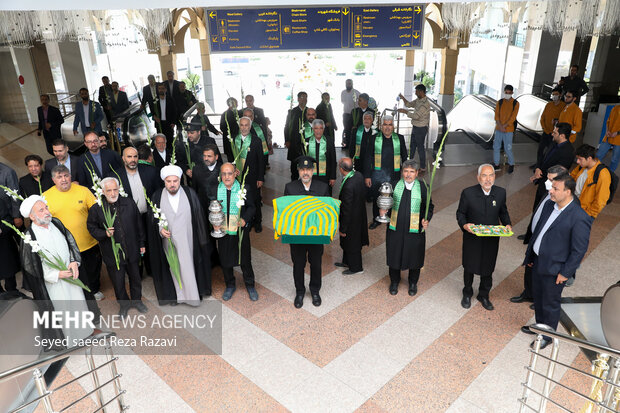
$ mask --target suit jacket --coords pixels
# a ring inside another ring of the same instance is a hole
[[[24,176],[19,179],[19,193],[25,198],[32,195],[39,195],[54,185],[49,172],[44,170],[40,178],[40,187],[39,184],[30,173]]]
[[[337,125],[333,114],[333,110],[331,104],[327,105],[322,101],[316,108],[317,118],[323,120],[326,124],[329,123],[329,126],[326,125],[324,134],[334,139],[334,129]]]
[[[293,161],[303,154],[300,131],[299,132],[300,127],[305,121],[306,106],[303,110],[298,106],[289,110],[287,116],[284,130],[285,142],[289,144],[287,156],[287,160]]]
[[[588,248],[592,219],[580,206],[575,199],[563,210],[543,235],[539,250],[537,266],[537,271],[542,274],[556,275],[561,274],[567,277],[574,276]],[[524,265],[533,263],[535,254],[533,250],[535,243],[552,212],[556,203],[550,200],[545,203],[542,212],[526,251]]]
[[[152,93],[151,94],[151,89],[149,84],[148,84],[143,87],[142,92],[142,102],[145,106],[146,108],[147,104],[151,113],[154,113],[153,104],[154,97]],[[155,89],[156,91],[157,89],[157,84],[156,82]]]
[[[146,191],[147,196],[151,198],[153,193],[158,189],[163,188],[163,182],[160,178],[157,169],[153,166],[142,164],[138,164],[138,171],[142,184]],[[112,177],[118,179],[119,177],[122,185],[129,198],[133,199],[133,194],[128,179],[125,167],[123,167],[119,170],[115,169],[118,174],[118,176],[113,172],[111,170],[107,177]]]
[[[79,166],[79,162],[80,164],[79,158],[73,155],[69,155],[70,163],[71,181],[77,181],[77,177]],[[53,168],[59,164],[56,158],[54,157],[45,161],[44,166],[44,170],[48,172],[51,177],[51,172]]]
[[[335,147],[334,138],[326,135],[324,135],[326,142],[326,172],[325,179],[332,180],[336,179],[337,165]],[[310,145],[316,145],[316,140],[313,135],[308,142],[308,153],[310,153]],[[318,176],[319,164],[317,159],[314,160],[316,161],[315,168],[315,176]]]
[[[256,190],[256,181],[264,181],[264,176],[265,166],[261,141],[255,133],[250,133],[251,141],[244,166],[243,171],[241,171],[240,177],[242,178],[246,171],[248,169],[248,174],[246,178],[246,185],[250,187],[252,190]],[[239,138],[235,138],[233,142],[236,144]]]
[[[175,100],[176,104],[177,116],[181,118],[188,109],[197,102],[196,98],[192,92],[186,89],[184,93],[179,92],[178,96]]]
[[[112,109],[112,115],[117,116],[121,113],[126,110],[130,107],[130,103],[128,99],[127,93],[123,91],[118,91],[117,101],[115,102],[113,93],[110,97]]]
[[[166,121],[174,125],[177,121],[177,114],[175,100],[166,94]],[[159,97],[154,104],[154,108],[155,106],[157,111],[152,114],[156,117],[158,113],[160,120],[162,115],[161,108],[160,100]]]
[[[79,158],[79,162],[77,174],[77,180],[79,184],[88,188],[92,191],[93,182],[89,168],[92,170],[102,179],[108,176],[112,173],[112,168],[117,172],[122,169],[124,165],[118,153],[108,149],[101,149],[100,152],[101,155],[102,171],[99,171],[91,154],[88,150]]]
[[[42,132],[46,140],[51,141],[62,138],[61,131],[61,124],[64,123],[64,119],[59,109],[56,107],[50,105],[48,107],[47,118],[47,122],[51,124],[50,130],[46,130],[45,120],[43,112],[43,108],[41,105],[37,110],[39,123],[38,124],[38,128],[39,132]]]
[[[237,111],[238,118],[242,117],[242,112],[235,109],[231,110],[229,107],[221,116],[220,121],[220,129],[222,132],[223,144],[224,152],[226,155],[229,162],[232,162],[233,158],[232,151],[228,138],[234,139],[239,133],[239,127],[237,119],[235,116],[235,110]]]
[[[267,124],[263,109],[258,107],[254,107],[253,109],[252,107],[254,114],[254,122],[258,123],[262,128],[265,132],[267,129]],[[266,137],[266,132],[265,135]]]
[[[104,114],[100,104],[90,100],[88,101],[89,107],[89,127],[85,127],[85,119],[82,101],[76,102],[74,109],[74,117],[73,130],[78,132],[78,126],[80,126],[83,135],[90,131],[95,131],[99,136],[102,132],[101,122],[104,118]]]
[[[183,142],[177,141],[175,146],[175,150],[176,164],[182,169],[184,173],[188,168],[188,164],[185,153],[185,148]],[[153,149],[153,157],[154,165],[156,169],[158,175],[163,167],[170,164],[171,159],[172,155],[172,149],[166,149],[166,159],[162,159],[162,158],[157,149]]]
[[[112,95],[113,93],[111,85],[106,86],[102,85],[99,89],[98,98],[98,102],[101,104],[102,108],[106,108],[108,104],[112,105]]]
[[[201,164],[197,164],[193,170],[192,186],[197,193],[201,203],[205,212],[208,211],[210,201],[217,197],[217,189],[219,182],[218,178],[219,178],[221,163],[217,162],[213,171],[210,171],[204,163]]]
[[[367,189],[365,185],[363,175],[357,171],[343,183],[340,189],[339,199],[341,202],[339,220],[339,231],[346,234],[346,237],[340,237],[340,245],[345,250],[361,250],[363,245],[369,245],[369,241],[366,208],[366,195]]]
[[[300,179],[289,182],[285,186],[284,195],[297,195],[320,196],[329,196],[329,185],[316,179],[312,179],[309,191],[306,191],[304,185]]]
[[[375,112],[373,109],[367,108],[366,111],[362,111],[362,109],[358,107],[356,107],[351,111],[352,121],[353,121],[352,132],[354,134],[358,127],[363,124],[363,115],[367,112],[369,112],[373,114],[373,120],[375,116]]]
[[[573,145],[568,141],[565,142],[559,145],[555,143],[549,147],[541,162],[535,166],[541,169],[543,175],[542,179],[543,185],[546,180],[547,170],[551,167],[557,165],[564,166],[568,171],[575,160],[575,153]]]
[[[166,89],[166,92],[169,97],[172,97],[173,100],[176,101],[181,98],[181,94],[179,86],[180,83],[177,79],[173,80],[172,94],[170,90],[170,85],[167,79],[162,82],[161,83],[165,85]]]

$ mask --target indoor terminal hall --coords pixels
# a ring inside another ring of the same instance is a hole
[[[187,0],[27,1],[0,1],[0,413],[328,412],[569,413],[620,413],[620,202],[617,196],[620,156],[620,0],[552,0],[413,3],[382,0],[327,2]]]

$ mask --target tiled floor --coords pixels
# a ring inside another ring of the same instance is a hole
[[[323,306],[313,307],[307,297],[302,310],[293,308],[294,291],[289,250],[273,238],[271,200],[282,194],[284,183],[288,181],[289,167],[283,151],[272,157],[264,194],[263,233],[251,233],[253,262],[260,300],[252,304],[242,288],[223,307],[223,350],[221,355],[189,356],[120,356],[119,367],[131,412],[283,411],[308,412],[516,412],[531,338],[518,330],[534,316],[527,304],[511,304],[508,299],[522,290],[522,261],[525,246],[515,238],[502,239],[491,298],[496,308],[492,313],[485,310],[475,301],[468,311],[460,307],[462,282],[461,255],[461,235],[454,218],[461,188],[475,184],[475,166],[443,168],[438,171],[433,196],[435,215],[428,230],[426,260],[416,297],[408,297],[404,280],[398,296],[389,296],[385,249],[385,226],[370,232],[371,246],[364,248],[364,274],[346,278],[333,264],[342,256],[337,240],[325,248],[323,259]],[[574,286],[564,291],[567,296],[601,295],[617,279],[620,206],[619,201],[607,206],[593,226],[590,251],[581,268]],[[507,188],[509,210],[517,233],[523,233],[528,222],[534,193],[526,166],[518,166],[514,174],[498,173],[496,184]],[[41,139],[31,135],[10,144],[10,140],[28,131],[28,125],[0,125],[0,160],[15,168],[20,176],[26,173],[22,158],[30,151],[45,153]],[[81,375],[86,366],[82,358],[72,358],[62,373],[62,381]],[[152,310],[170,314],[171,307],[157,307],[152,284],[147,278],[142,291]],[[214,298],[220,301],[224,286],[219,269],[214,274]],[[563,353],[563,362],[584,365],[584,359],[574,350]],[[61,406],[80,389],[73,388],[56,396],[55,406]],[[107,301],[115,299],[107,276],[101,276]],[[81,379],[78,384],[87,390],[93,387],[89,379]],[[71,411],[82,412],[88,407],[84,404]],[[567,373],[565,380],[575,380]]]

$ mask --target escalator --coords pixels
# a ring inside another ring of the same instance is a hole
[[[450,131],[446,140],[443,161],[444,165],[468,165],[492,162],[492,152],[495,123],[494,117],[495,113],[496,100],[486,95],[466,95],[459,102],[446,116]],[[547,102],[531,94],[524,94],[516,98],[520,105],[517,121],[517,128],[513,140],[513,151],[517,163],[535,163],[538,143],[542,132],[539,121],[542,112]]]

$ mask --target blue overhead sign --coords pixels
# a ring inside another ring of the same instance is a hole
[[[250,52],[276,50],[364,49],[413,49],[422,47],[422,34],[424,22],[424,5],[408,5],[403,6],[311,7],[243,9],[207,9],[208,23],[211,52]]]

